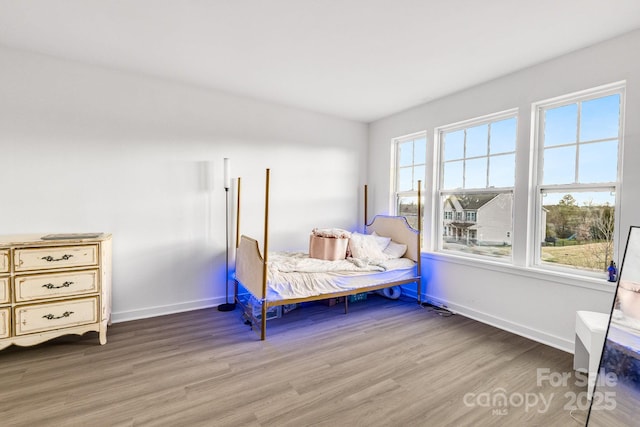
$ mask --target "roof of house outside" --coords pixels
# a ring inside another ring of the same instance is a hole
[[[499,193],[484,193],[480,194],[468,194],[452,195],[448,197],[446,202],[454,206],[456,205],[456,201],[464,210],[477,210],[496,197]]]

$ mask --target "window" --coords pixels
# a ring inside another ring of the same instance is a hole
[[[616,217],[616,196],[618,184],[618,170],[622,123],[623,85],[618,85],[536,105],[537,135],[537,173],[536,202],[537,222],[535,264],[552,268],[556,267],[604,274],[615,254]]]
[[[516,132],[517,126],[516,109],[445,127],[438,129],[440,168],[439,191],[441,217],[439,250],[459,252],[508,260],[511,259],[512,210],[515,175]]]
[[[423,188],[426,172],[426,133],[421,133],[399,138],[394,141],[395,161],[395,178],[394,182],[395,206],[396,215],[400,215],[406,217],[410,225],[417,229],[418,227],[417,205],[418,201],[418,181],[423,181]],[[424,218],[424,200],[421,200],[421,211]]]

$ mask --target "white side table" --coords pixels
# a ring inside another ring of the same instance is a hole
[[[587,394],[589,401],[593,394],[603,348],[604,347],[605,337],[610,315],[605,313],[601,313],[588,311],[576,311],[576,334],[574,354],[574,370],[584,372],[588,372],[588,387]]]

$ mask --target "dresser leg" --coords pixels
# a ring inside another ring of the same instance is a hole
[[[105,345],[107,341],[106,333],[106,329],[108,329],[104,326],[100,328],[99,335],[99,341],[101,345]]]

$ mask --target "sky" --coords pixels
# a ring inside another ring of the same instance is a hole
[[[554,185],[604,183],[616,183],[617,173],[620,125],[620,111],[621,95],[617,93],[544,109],[541,117],[543,124],[540,146],[542,153],[542,186]],[[443,189],[476,189],[513,187],[515,179],[515,156],[517,136],[517,116],[489,123],[445,132],[443,138]],[[398,158],[400,191],[415,190],[417,179],[425,179],[426,165],[418,160],[426,158],[426,138],[422,136],[401,144]],[[579,206],[591,203],[615,205],[615,194],[608,190],[600,191],[572,192]],[[568,192],[564,191],[558,193],[546,192],[543,204],[555,204]]]

